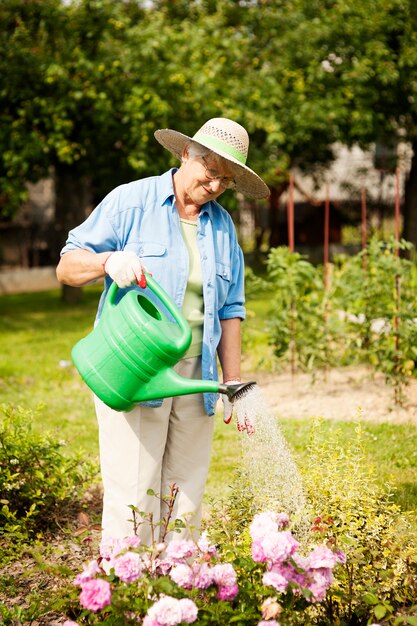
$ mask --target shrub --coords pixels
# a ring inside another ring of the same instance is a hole
[[[340,256],[329,268],[329,286],[325,289],[322,267],[316,267],[297,252],[292,252],[285,246],[271,249],[268,256],[266,281],[258,279],[251,273],[247,273],[252,294],[259,290],[269,292],[273,306],[263,327],[273,348],[275,361],[282,364],[290,362],[292,369],[296,367],[316,373],[314,369],[364,363],[384,373],[387,382],[393,385],[396,403],[404,401],[403,388],[415,373],[417,357],[416,288],[417,276],[415,264],[402,256],[412,250],[412,244],[403,240],[397,242],[393,237],[384,242],[372,237],[366,250],[352,257]],[[244,333],[246,350],[256,342],[256,332],[249,328]]]
[[[392,238],[384,242],[372,237],[366,250],[356,256],[340,259],[334,272],[331,298],[334,310],[343,316],[342,331],[340,344],[342,353],[359,362],[369,363],[385,374],[387,381],[394,385],[397,401],[401,400],[401,389],[408,381],[413,372],[417,354],[416,342],[417,338],[416,309],[416,281],[415,264],[400,255],[412,248],[411,244],[403,240],[398,243]]]
[[[275,356],[279,359],[291,359],[292,365],[311,370],[315,367],[320,367],[330,364],[331,354],[328,349],[329,342],[328,329],[324,323],[326,308],[326,304],[322,272],[308,261],[300,253],[290,251],[286,246],[270,249],[267,265],[268,279],[270,286],[270,292],[273,296],[273,307],[269,322],[271,341],[274,347]]]
[[[325,441],[320,438],[320,419],[314,425],[303,477],[306,491],[315,515],[313,530],[327,545],[341,547],[346,554],[346,564],[338,570],[337,579],[323,603],[316,609],[321,618],[320,624],[363,624],[383,620],[385,624],[417,624],[417,608],[415,601],[417,594],[417,556],[415,548],[416,539],[404,513],[392,501],[390,490],[377,486],[375,479],[375,469],[368,459],[360,425],[356,429],[356,440],[341,444],[336,433]]]
[[[308,452],[299,463],[307,504],[305,516],[310,525],[307,531],[304,523],[296,526],[291,530],[306,550],[311,543],[325,544],[335,550],[341,549],[346,555],[346,563],[339,566],[335,572],[335,578],[323,601],[306,608],[302,614],[292,614],[293,624],[328,626],[361,625],[376,623],[395,626],[402,624],[417,626],[417,563],[416,540],[406,516],[393,502],[390,489],[377,486],[375,467],[369,462],[361,426],[357,425],[354,440],[342,440],[336,428],[330,435],[321,428],[322,420],[316,418],[313,422]],[[211,515],[207,525],[210,535],[222,548],[221,553],[224,558],[232,558],[233,554],[229,549],[230,545],[237,546],[240,555],[247,554],[250,547],[248,524],[256,509],[251,489],[247,487],[253,480],[247,472],[239,470],[232,486],[231,496],[227,502],[213,503]]]
[[[2,404],[0,413],[0,534],[28,536],[53,527],[57,519],[64,514],[66,507],[80,502],[84,490],[98,470],[94,464],[84,459],[81,451],[68,456],[63,453],[65,442],[56,440],[51,434],[41,434],[32,428],[33,421],[41,419],[41,414],[19,407],[15,408]]]
[[[197,541],[181,539],[157,543],[150,547],[142,546],[136,536],[120,540],[103,540],[100,549],[101,558],[88,563],[82,572],[76,576],[74,583],[80,587],[79,608],[73,605],[71,617],[76,618],[79,624],[142,624],[146,626],[160,626],[193,623],[203,626],[226,624],[246,626],[258,624],[285,625],[306,623],[302,616],[306,608],[322,601],[333,579],[333,568],[344,561],[344,554],[322,545],[316,545],[303,554],[299,553],[299,544],[288,528],[289,516],[268,511],[255,516],[247,531],[249,538],[249,550],[230,543],[219,551],[206,533]]]

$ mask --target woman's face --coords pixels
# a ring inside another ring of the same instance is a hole
[[[183,155],[183,159],[181,167],[182,179],[182,186],[185,193],[193,203],[199,206],[209,201],[218,198],[225,189],[225,185],[233,176],[231,169],[227,167],[227,163],[219,164],[212,155],[190,158],[186,152]]]

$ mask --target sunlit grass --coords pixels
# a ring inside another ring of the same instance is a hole
[[[0,402],[35,409],[41,407],[39,422],[34,427],[56,433],[67,440],[69,444],[86,449],[89,454],[97,454],[96,433],[96,424],[91,395],[71,363],[71,348],[77,341],[91,330],[100,292],[98,286],[84,290],[82,301],[78,306],[67,305],[62,301],[60,291],[4,296],[0,298],[1,335],[0,372]]]

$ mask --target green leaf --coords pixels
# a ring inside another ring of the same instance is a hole
[[[380,604],[379,603],[376,607],[375,605],[374,612],[375,616],[378,620],[383,618],[386,614],[387,613],[387,609],[384,605]]]
[[[369,592],[368,592],[364,594],[363,599],[365,603],[370,605],[374,605],[378,604],[379,600],[373,593]]]

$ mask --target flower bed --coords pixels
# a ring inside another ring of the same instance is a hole
[[[322,601],[333,580],[333,568],[346,562],[343,551],[331,549],[323,544],[314,546],[306,555],[301,552],[299,543],[288,528],[289,520],[287,515],[269,511],[255,516],[249,528],[251,540],[250,554],[243,551],[233,554],[226,563],[218,549],[204,532],[197,542],[190,539],[175,539],[167,543],[161,542],[149,548],[141,545],[137,536],[120,540],[106,539],[101,542],[100,559],[91,561],[75,579],[74,584],[81,589],[79,598],[80,610],[74,612],[79,624],[110,624],[129,623],[147,626],[174,626],[178,624],[229,624],[237,621],[242,624],[289,624],[292,613],[303,611],[308,606]],[[75,623],[67,621],[66,626]]]

